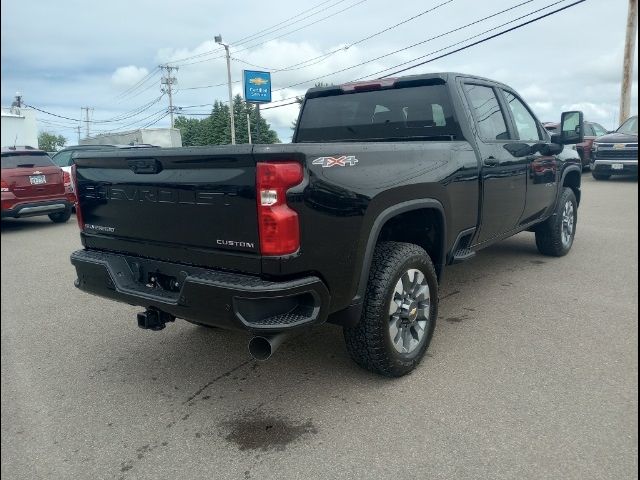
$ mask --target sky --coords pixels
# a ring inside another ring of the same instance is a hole
[[[495,0],[489,3],[476,0],[355,0],[273,1],[237,0],[233,2],[206,0],[171,1],[155,0],[93,2],[70,0],[9,0],[1,2],[1,106],[8,107],[19,90],[25,103],[68,119],[38,113],[39,129],[67,137],[68,145],[76,144],[81,107],[92,107],[90,132],[123,131],[146,126],[169,127],[168,98],[161,95],[159,64],[178,66],[173,104],[184,114],[208,114],[214,100],[228,100],[226,63],[223,48],[212,39],[219,34],[230,44],[233,93],[243,93],[240,81],[242,69],[272,71],[273,101],[262,113],[283,142],[291,141],[291,122],[297,117],[299,106],[286,104],[319,81],[337,84],[359,79],[371,79],[421,61],[425,61],[570,4],[576,0]],[[406,71],[404,75],[452,70],[492,78],[514,87],[542,121],[559,121],[562,110],[582,109],[586,118],[613,130],[617,125],[628,0],[589,0],[484,43]],[[632,114],[637,113],[637,61],[633,77]]]

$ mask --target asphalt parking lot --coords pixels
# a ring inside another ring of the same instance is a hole
[[[2,285],[2,475],[9,479],[64,478],[110,479],[211,478],[267,479],[298,478],[550,478],[637,478],[638,412],[638,182],[629,178],[597,183],[586,173],[575,244],[567,257],[555,259],[538,255],[532,234],[526,232],[486,250],[469,262],[448,268],[442,288],[439,321],[427,358],[413,374],[400,379],[385,379],[361,370],[348,358],[339,328],[329,325],[318,327],[287,342],[267,363],[249,359],[246,334],[207,329],[179,320],[159,333],[139,330],[134,319],[138,308],[85,295],[73,287],[75,272],[67,258],[80,245],[75,222],[53,225],[46,217],[2,222],[1,247]]]

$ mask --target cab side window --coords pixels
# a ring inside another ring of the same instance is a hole
[[[504,92],[505,97],[513,116],[518,134],[520,140],[527,141],[538,141],[542,139],[538,128],[538,124],[536,120],[524,104],[519,99],[509,92],[505,91]]]
[[[473,84],[464,84],[464,90],[466,94],[475,119],[477,123],[480,137],[484,140],[490,141],[501,140],[509,140],[510,138],[503,113],[493,88],[485,86]]]

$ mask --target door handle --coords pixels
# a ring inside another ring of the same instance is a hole
[[[496,158],[492,156],[489,157],[484,159],[483,162],[484,166],[489,167],[494,167],[499,165],[499,159]]]

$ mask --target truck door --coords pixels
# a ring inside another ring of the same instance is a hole
[[[482,162],[481,168],[482,192],[480,223],[479,233],[474,243],[479,244],[490,240],[516,228],[524,210],[526,195],[527,160],[513,156],[504,146],[512,140],[512,133],[509,129],[504,104],[500,102],[495,88],[489,84],[475,83],[465,83],[463,87],[474,118],[477,131],[478,147]]]
[[[525,208],[519,223],[523,225],[531,222],[543,216],[554,203],[557,190],[558,172],[556,157],[551,155],[546,156],[536,152],[526,157],[527,163],[527,183]],[[507,113],[511,115],[516,136],[519,143],[525,143],[531,146],[542,141],[550,141],[537,120],[525,103],[513,92],[506,90],[501,90],[508,107]]]

